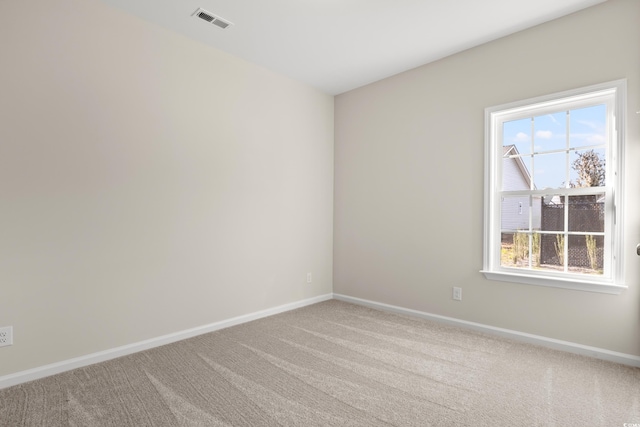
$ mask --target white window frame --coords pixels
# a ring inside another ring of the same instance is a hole
[[[619,294],[628,287],[624,284],[623,247],[623,206],[624,148],[626,101],[626,79],[614,81],[501,105],[485,108],[485,157],[484,230],[483,273],[487,279],[535,285],[612,294]],[[606,161],[607,176],[605,189],[606,193],[605,232],[605,270],[603,275],[594,275],[503,267],[500,260],[501,240],[501,195],[503,155],[502,131],[504,122],[593,105],[595,101],[607,104],[608,138]]]

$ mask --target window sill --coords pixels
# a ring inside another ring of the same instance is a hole
[[[509,272],[480,270],[487,279],[508,282],[567,289],[618,295],[629,288],[625,285],[576,279],[570,278],[545,277]]]

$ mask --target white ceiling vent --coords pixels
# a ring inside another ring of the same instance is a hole
[[[213,14],[203,9],[199,8],[191,15],[201,19],[207,22],[217,26],[222,29],[225,29],[234,24]]]

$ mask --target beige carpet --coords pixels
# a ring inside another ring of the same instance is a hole
[[[554,351],[422,320],[378,311],[333,300],[140,353],[28,383],[0,391],[0,426],[422,426],[620,426],[640,422],[640,369]]]

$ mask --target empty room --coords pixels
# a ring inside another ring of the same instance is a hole
[[[402,1],[266,0],[1,0],[0,9],[0,426],[640,426],[640,31],[640,0],[410,0]]]

